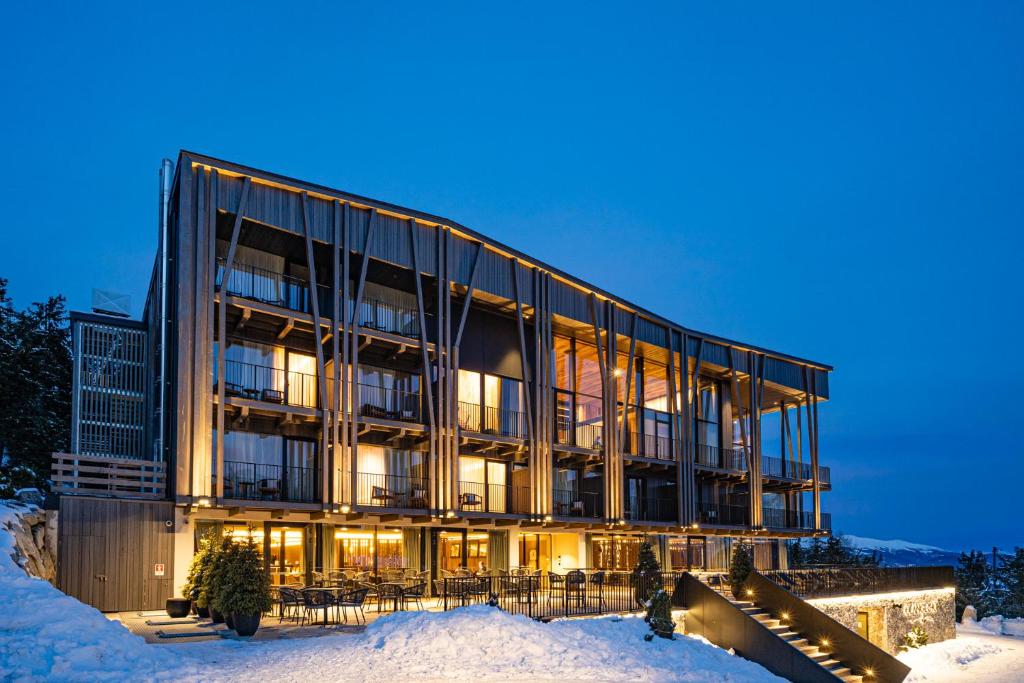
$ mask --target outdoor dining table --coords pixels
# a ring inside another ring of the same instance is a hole
[[[305,588],[301,590],[302,593],[313,592],[317,592],[330,595],[330,602],[324,600],[324,604],[328,606],[335,604],[340,594],[346,593],[348,589],[337,587],[339,588],[310,587],[312,588]],[[328,613],[329,609],[326,606],[323,610],[323,625],[327,627],[328,621]]]
[[[393,611],[397,611],[402,610],[404,594],[404,590],[408,585],[403,582],[380,582],[378,585],[378,599],[380,604],[387,600],[391,600],[394,605]]]

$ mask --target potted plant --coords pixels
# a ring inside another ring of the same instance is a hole
[[[213,554],[208,571],[204,578],[205,591],[212,621],[216,623],[224,623],[227,619],[221,603],[226,576],[227,568],[231,561],[231,557],[236,549],[236,545],[230,537],[226,537],[222,541],[220,546],[214,549]]]
[[[215,555],[216,549],[211,538],[204,537],[199,540],[199,546],[191,561],[184,589],[184,595],[193,601],[197,615],[202,618],[209,618],[209,603],[206,588],[206,578]]]
[[[754,569],[753,560],[750,547],[746,544],[738,543],[735,547],[731,561],[728,576],[728,581],[732,594],[737,600],[741,600],[748,596],[744,593],[744,586],[750,574]]]
[[[661,568],[653,549],[651,542],[645,537],[641,543],[638,554],[638,561],[632,572],[632,581],[634,588],[635,598],[639,606],[646,606],[652,595],[662,588],[662,577]]]
[[[239,636],[252,636],[258,629],[262,613],[270,610],[271,602],[269,579],[264,569],[262,558],[250,537],[244,544],[237,545],[228,565],[220,601],[221,608],[226,616],[231,615],[233,626]]]

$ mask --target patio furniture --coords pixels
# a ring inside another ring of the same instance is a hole
[[[323,611],[323,619],[322,626],[327,626],[327,621],[328,613],[335,603],[333,592],[329,589],[315,588],[308,588],[301,591],[304,611],[300,625],[304,624],[308,617],[313,624],[312,615],[319,611]]]
[[[365,613],[363,607],[369,592],[369,588],[359,588],[339,595],[336,602],[336,606],[342,611],[342,615],[347,624],[347,614],[346,609],[350,607],[354,609],[353,610],[357,623],[359,623],[359,616],[362,615],[362,624],[366,623]]]
[[[267,478],[268,479],[260,479],[257,485],[258,491],[262,499],[267,499],[276,500],[280,494],[280,480]]]
[[[413,487],[409,495],[408,504],[408,508],[426,509],[428,506],[428,494],[426,489]]]
[[[286,587],[279,587],[278,591],[280,598],[279,609],[280,607],[280,614],[279,623],[287,618],[296,619],[300,618],[304,604],[301,593],[294,589]]]
[[[400,582],[383,582],[377,585],[378,603],[378,612],[380,612],[383,604],[389,601],[393,603],[393,611],[398,611],[403,605],[403,597],[405,584]]]
[[[565,596],[565,576],[551,572],[548,577],[548,588],[547,597],[549,605],[553,598],[557,598],[560,596],[563,600]]]
[[[405,609],[409,603],[415,603],[421,611],[423,608],[422,600],[426,589],[426,582],[422,582],[403,588],[401,595],[402,608]]]
[[[585,604],[587,583],[585,574],[579,569],[569,571],[565,578],[565,593],[567,604],[571,599],[578,606]]]
[[[439,572],[442,578],[442,579],[447,578],[451,578],[455,576],[455,572],[441,568]]]
[[[371,504],[378,504],[385,507],[392,507],[397,498],[397,496],[389,491],[386,487],[378,486],[372,486],[371,491]]]
[[[382,579],[384,582],[395,583],[403,582],[405,578],[405,574],[403,570],[397,569],[386,569],[381,572]]]
[[[243,387],[239,384],[234,382],[226,381],[224,383],[225,397],[237,397],[242,395]],[[214,390],[217,391],[216,384]]]
[[[408,568],[403,571],[403,578],[407,581],[414,581],[418,579],[419,573],[414,569]]]
[[[284,394],[282,391],[273,389],[263,389],[261,393],[261,401],[279,404],[284,404]]]
[[[605,605],[605,601],[603,595],[603,590],[605,585],[606,575],[604,571],[599,571],[590,576],[590,586],[597,589],[597,594],[599,607],[603,608]]]
[[[463,493],[459,495],[460,508],[464,510],[468,507],[474,507],[482,509],[483,505],[483,500],[481,496],[475,493]]]

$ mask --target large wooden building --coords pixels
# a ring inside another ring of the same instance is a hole
[[[448,219],[184,151],[166,181],[161,244],[142,322],[148,350],[145,445],[134,457],[149,462],[139,482],[109,486],[80,479],[78,452],[58,461],[64,494],[143,496],[173,507],[173,559],[166,570],[179,585],[199,534],[209,532],[256,536],[275,582],[309,582],[316,574],[344,567],[409,567],[432,571],[527,566],[556,572],[578,567],[632,568],[641,534],[654,536],[663,564],[678,569],[724,566],[733,539],[753,539],[758,565],[785,565],[783,539],[827,533],[831,523],[820,498],[830,487],[829,469],[819,464],[818,409],[829,393],[830,366],[689,329]]]

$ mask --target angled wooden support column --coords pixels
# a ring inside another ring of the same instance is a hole
[[[330,437],[330,450],[326,468],[329,487],[326,503],[330,508],[339,503],[339,493],[338,488],[341,481],[339,469],[344,457],[340,450],[340,423],[342,419],[340,395],[341,391],[340,372],[341,359],[340,350],[342,331],[339,327],[342,317],[341,312],[344,301],[341,297],[341,257],[343,244],[342,233],[342,205],[335,199],[332,203],[332,239],[331,262],[332,277],[331,356],[332,378],[330,404],[331,408]]]
[[[350,350],[349,354],[351,403],[349,446],[349,458],[351,465],[351,497],[354,505],[357,501],[359,460],[358,459],[359,427],[358,421],[359,409],[358,383],[360,322],[359,311],[364,293],[369,262],[376,233],[377,215],[376,209],[371,209],[368,217],[358,280],[349,318],[349,336]]]
[[[426,401],[429,427],[430,431],[429,456],[431,462],[436,462],[438,457],[437,440],[437,426],[436,422],[431,373],[431,364],[427,347],[427,322],[424,301],[419,254],[416,237],[414,220],[409,220],[409,236],[414,269],[414,277],[419,321],[421,358],[424,389],[427,397]],[[436,479],[431,484],[431,488],[434,493],[434,505],[436,510],[443,510],[445,503],[444,498],[436,489],[441,482]]]
[[[302,218],[307,266],[309,298],[312,307],[314,342],[317,366],[317,379],[321,418],[320,458],[321,462],[321,499],[323,503],[328,503],[331,472],[324,466],[330,445],[331,427],[323,346],[321,321],[315,260],[312,237],[312,229],[309,216],[309,196],[304,191],[301,195],[302,207]]]
[[[220,282],[216,289],[219,295],[218,314],[218,339],[216,368],[217,366],[218,385],[217,389],[218,399],[216,421],[217,436],[216,449],[216,484],[215,497],[224,498],[224,443],[226,394],[225,389],[225,357],[227,342],[226,319],[226,291],[233,269],[238,241],[252,179],[247,176],[243,179],[239,202],[236,208],[229,246]]]
[[[522,296],[519,281],[519,267],[518,260],[514,257],[510,257],[510,267],[515,300],[516,319],[522,372],[524,385],[524,394],[526,406],[526,419],[530,448],[529,461],[531,469],[531,476],[535,476],[533,469],[536,465],[537,451],[537,443],[534,419],[534,404],[531,398],[530,391],[532,379],[529,364],[527,358]],[[539,504],[537,496],[536,486],[531,486],[531,499],[533,503],[533,512],[537,511]],[[534,329],[536,335],[536,323]]]
[[[609,389],[608,372],[602,339],[600,318],[599,318],[597,298],[595,294],[590,293],[590,305],[591,319],[598,361],[602,394],[602,430],[603,482],[603,494],[604,518],[613,519],[611,508],[610,467],[609,453],[610,449],[609,424],[614,424],[614,420],[610,420],[607,410]]]
[[[632,444],[632,441],[626,442],[626,432],[629,415],[630,401],[629,401],[632,388],[634,371],[633,371],[636,343],[636,334],[638,315],[633,311],[631,322],[630,341],[627,359],[627,365],[625,383],[625,392],[623,402],[623,413],[619,427],[618,438],[620,444]],[[641,450],[638,446],[637,451]],[[631,453],[637,455],[640,453]]]

